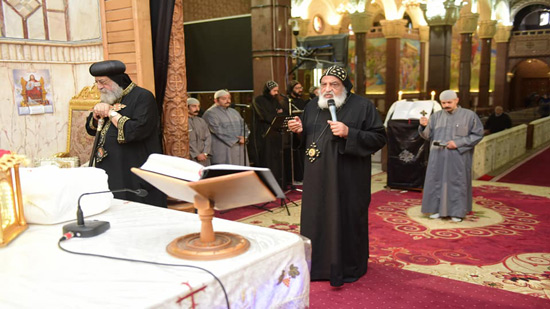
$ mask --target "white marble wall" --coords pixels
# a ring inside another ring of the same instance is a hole
[[[526,152],[527,129],[527,125],[523,124],[506,130],[486,136],[482,140],[475,148],[474,155],[473,166],[474,180],[488,173],[501,167],[519,157]]]
[[[5,77],[4,82],[0,84],[0,149],[6,149],[17,153],[26,155],[29,159],[48,157],[58,152],[66,151],[68,112],[69,100],[79,92],[82,88],[93,84],[93,79],[88,72],[89,64],[48,64],[0,63],[0,75]],[[50,71],[51,85],[54,110],[53,115],[52,113],[19,116],[14,99],[14,92],[13,69],[46,69]]]
[[[533,148],[537,148],[549,142],[550,140],[550,116],[548,117],[542,118],[531,122],[530,125],[533,125]]]
[[[65,9],[63,0],[47,0],[47,6],[51,11],[47,11],[50,40],[45,40],[44,23],[44,16],[40,10],[30,14],[27,20],[29,40],[25,40],[22,25],[21,12],[15,12],[13,8],[3,4],[3,14],[6,37],[0,39],[0,75],[3,81],[0,85],[0,149],[6,149],[26,156],[32,160],[51,156],[56,153],[66,151],[69,100],[79,92],[83,87],[92,85],[94,80],[87,70],[92,63],[103,59],[99,9],[99,0],[67,1],[67,14],[55,11]],[[15,102],[13,72],[14,68],[31,71],[49,69],[51,91],[54,109],[53,113],[19,116]],[[14,6],[21,11],[24,6]]]

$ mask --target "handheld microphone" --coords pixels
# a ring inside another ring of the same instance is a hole
[[[447,143],[442,143],[438,141],[434,141],[433,144],[434,146],[447,147]]]
[[[327,101],[329,110],[331,115],[332,121],[337,121],[336,110],[335,101],[332,99],[330,99]]]
[[[131,190],[133,189],[117,189],[119,190],[104,191],[85,193],[81,195],[78,199],[77,208],[77,222],[68,224],[63,226],[63,235],[70,232],[74,234],[73,238],[74,237],[83,237],[81,238],[93,237],[103,233],[110,228],[110,224],[106,221],[102,221],[94,220],[85,221],[80,201],[84,196],[88,195],[109,193],[128,192],[134,193],[140,197],[144,197],[148,195],[147,191],[143,189]]]
[[[234,104],[234,106],[239,107],[246,108],[250,108],[250,105],[246,104]]]

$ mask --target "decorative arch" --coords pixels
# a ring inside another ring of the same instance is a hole
[[[510,15],[510,19],[513,21],[515,18],[516,14],[524,8],[533,5],[542,5],[549,6],[548,1],[546,0],[519,0],[521,1],[514,2],[512,6],[511,5]]]

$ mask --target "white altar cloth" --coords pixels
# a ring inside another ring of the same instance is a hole
[[[62,224],[54,225],[32,225],[6,247],[0,249],[0,276],[2,283],[0,290],[0,307],[7,308],[226,308],[225,298],[219,283],[207,272],[194,268],[154,265],[70,254],[58,249],[57,243],[62,234]],[[302,308],[309,305],[309,273],[304,252],[304,244],[299,236],[291,233],[215,218],[213,222],[214,230],[235,233],[246,237],[250,242],[250,250],[238,256],[215,261],[193,261],[174,258],[166,252],[166,246],[177,237],[200,231],[200,221],[197,215],[115,199],[110,209],[104,213],[88,218],[109,221],[112,227],[103,234],[92,238],[73,238],[60,243],[67,250],[164,263],[198,266],[209,270],[221,280],[228,294],[231,308]]]

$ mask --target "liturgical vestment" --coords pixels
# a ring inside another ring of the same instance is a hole
[[[203,118],[208,124],[212,135],[212,144],[211,149],[212,153],[211,164],[218,164],[248,165],[248,157],[245,152],[245,145],[239,144],[239,140],[238,136],[248,137],[249,130],[240,114],[234,109],[229,107],[227,108],[214,104],[204,113]]]
[[[305,163],[301,217],[301,234],[311,239],[312,245],[312,259],[311,280],[330,280],[331,285],[339,286],[346,282],[353,282],[366,273],[369,254],[368,219],[368,211],[371,195],[371,155],[384,146],[386,142],[385,128],[373,103],[369,100],[351,93],[346,102],[337,112],[338,121],[342,122],[350,128],[347,138],[335,137],[326,121],[331,119],[329,111],[318,108],[318,97],[306,105],[303,119],[302,146],[310,150],[314,142],[319,154],[313,162],[306,157]]]
[[[422,208],[422,213],[438,213],[443,217],[449,216],[463,218],[472,210],[472,166],[474,146],[481,141],[484,131],[483,125],[478,117],[473,111],[459,107],[452,113],[442,110],[435,113],[430,117],[428,125],[424,128],[419,125],[419,133],[422,137],[431,141],[430,153],[423,191]],[[444,144],[452,140],[457,145],[458,149],[449,149],[434,144],[435,141]]]

